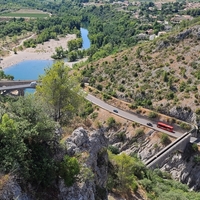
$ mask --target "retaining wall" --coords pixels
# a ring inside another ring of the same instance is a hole
[[[161,166],[162,166],[163,161],[172,153],[176,151],[178,151],[183,152],[185,149],[187,145],[190,141],[191,133],[185,133],[182,138],[182,139],[179,138],[172,143],[170,144],[170,148],[169,146],[165,147],[162,151],[158,153],[146,162],[147,167],[152,168],[150,169],[159,168]]]

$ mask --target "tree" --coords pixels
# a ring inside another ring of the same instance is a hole
[[[9,114],[4,114],[0,125],[0,147],[1,145],[0,152],[0,166],[3,170],[4,168],[4,172],[9,172],[14,166],[18,168],[19,164],[24,158],[26,150],[26,146],[23,141],[21,137],[25,137],[21,135],[24,134],[19,132],[19,131],[17,122],[12,119],[7,115]]]
[[[73,51],[69,53],[68,54],[68,61],[71,62],[76,61],[77,57],[77,53]]]
[[[82,38],[78,38],[78,39],[68,41],[67,45],[69,50],[70,51],[77,50],[77,49],[82,47]]]
[[[53,117],[55,121],[63,122],[64,121],[71,118],[74,114],[76,114],[79,110],[83,102],[84,92],[82,92],[81,88],[79,83],[81,79],[80,75],[76,72],[72,73],[72,72],[69,67],[65,66],[64,62],[60,61],[55,63],[54,63],[52,67],[48,68],[45,70],[45,74],[39,78],[39,80],[40,84],[36,87],[36,94],[41,100],[47,104],[48,108],[48,110]]]
[[[36,98],[32,96],[26,96],[17,100],[13,102],[7,102],[6,110],[6,114],[2,114],[0,126],[0,167],[4,172],[8,173],[14,170],[22,176],[24,180],[42,186],[46,186],[50,184],[55,177],[56,171],[56,165],[53,157],[54,149],[58,148],[59,143],[53,143],[54,140],[55,124],[47,115],[43,108],[40,101],[39,103]]]
[[[130,189],[135,190],[133,191],[137,190],[137,185],[135,181],[136,179],[135,175],[134,166],[136,162],[135,159],[123,153],[116,155],[112,155],[110,152],[109,154],[109,158],[111,162],[115,168],[115,172],[117,177],[116,181],[115,179],[116,188],[121,191],[127,191]]]
[[[65,57],[65,54],[62,46],[58,47],[56,47],[55,52],[56,50],[56,55],[55,55],[57,59],[60,59]]]

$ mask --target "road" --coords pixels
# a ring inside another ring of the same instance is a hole
[[[108,111],[109,111],[114,114],[129,120],[136,122],[145,126],[147,126],[147,123],[150,122],[153,124],[153,127],[148,126],[148,127],[157,131],[159,131],[167,134],[171,136],[177,138],[184,134],[183,133],[175,131],[174,133],[169,132],[162,129],[158,128],[156,123],[154,123],[151,121],[141,116],[127,112],[126,112],[108,104],[101,100],[97,98],[90,94],[88,94],[86,98],[86,99],[102,108]],[[113,110],[117,110],[119,112],[117,113],[113,112]]]

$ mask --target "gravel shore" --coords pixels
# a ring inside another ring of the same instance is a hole
[[[0,66],[3,69],[7,67],[9,67],[26,60],[54,60],[50,57],[55,53],[55,48],[61,46],[62,46],[65,51],[67,48],[67,42],[76,38],[76,36],[75,34],[71,34],[64,37],[59,38],[59,40],[51,40],[47,42],[44,42],[44,44],[38,44],[36,48],[28,48],[22,51],[17,51],[17,54],[14,54],[13,50],[12,52],[11,50],[9,56],[1,58],[0,62]],[[71,66],[74,64],[70,62],[65,62],[67,65]]]

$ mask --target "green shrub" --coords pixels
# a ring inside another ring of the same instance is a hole
[[[135,104],[130,104],[129,107],[131,109],[137,109],[138,106]]]
[[[115,125],[116,123],[115,119],[113,117],[109,117],[111,118],[108,118],[107,123],[108,127],[111,127]]]
[[[195,155],[194,157],[194,161],[197,165],[198,164],[200,163],[200,155]]]
[[[96,112],[95,112],[91,114],[91,119],[96,119],[98,117],[98,113]]]
[[[140,137],[144,135],[144,130],[142,129],[137,129],[136,132],[135,136],[138,137]]]
[[[152,189],[152,185],[153,185],[151,180],[147,179],[147,178],[140,180],[140,184],[144,187],[147,192],[150,192]]]
[[[197,108],[195,112],[197,115],[200,115],[200,108]]]
[[[98,84],[97,87],[98,90],[102,91],[103,87],[102,85]]]
[[[138,186],[137,181],[133,181],[131,184],[131,189],[134,191],[132,192],[136,192],[138,190]]]
[[[151,118],[155,118],[159,115],[157,113],[153,112],[149,112],[148,117]]]
[[[180,127],[186,130],[188,130],[192,127],[188,124],[183,122],[180,124]]]
[[[153,146],[155,149],[158,148],[158,144],[156,142]]]
[[[117,138],[122,142],[124,142],[126,137],[126,136],[125,132],[121,132],[117,134]]]
[[[78,162],[76,158],[74,157],[70,157],[67,155],[65,155],[63,160],[60,164],[59,169],[59,175],[63,178],[66,185],[67,186],[71,186],[74,182],[75,181],[75,177],[80,171],[80,167]]]
[[[110,145],[108,146],[108,150],[109,150],[114,154],[116,155],[120,153],[119,149],[117,147]]]
[[[168,145],[170,142],[171,144],[171,140],[170,140],[168,135],[164,133],[163,133],[161,137],[161,143],[164,145]]]
[[[112,98],[111,97],[111,96],[107,94],[104,93],[103,96],[103,100],[105,101]]]
[[[192,148],[194,151],[198,151],[198,145],[195,143],[192,144]]]
[[[174,99],[174,93],[173,92],[169,92],[167,95],[167,100],[171,100]]]

